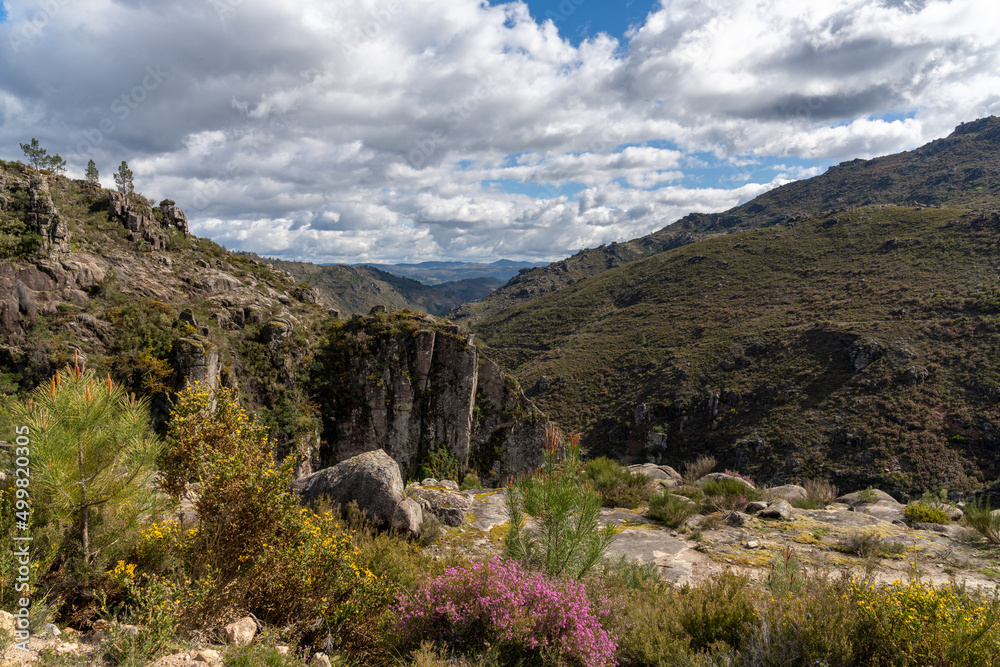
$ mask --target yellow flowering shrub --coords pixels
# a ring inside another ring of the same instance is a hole
[[[236,393],[225,389],[213,392],[195,384],[179,394],[169,426],[170,440],[163,487],[177,496],[189,480],[196,480],[202,485],[196,502],[197,524],[189,527],[172,521],[153,524],[146,530],[143,548],[152,562],[158,550],[167,550],[183,559],[186,581],[180,595],[187,607],[183,616],[203,626],[207,619],[224,619],[231,611],[252,612],[268,624],[309,628],[313,639],[323,640],[328,633],[334,642],[350,643],[360,625],[368,626],[387,609],[391,596],[385,581],[357,563],[359,536],[348,530],[329,512],[318,513],[302,507],[288,487],[293,478],[293,462],[275,463],[265,427],[239,407]],[[212,586],[203,585],[210,576]]]
[[[877,586],[856,581],[852,588],[852,597],[861,614],[856,632],[860,656],[870,665],[954,665],[981,666],[994,665],[1000,653],[1000,597],[995,593],[974,592],[953,584],[936,585],[917,581],[903,582],[897,581],[889,585]]]

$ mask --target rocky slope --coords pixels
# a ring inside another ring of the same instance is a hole
[[[716,234],[795,221],[800,216],[817,214],[830,209],[884,204],[949,206],[974,209],[994,207],[1000,195],[1000,118],[993,116],[960,125],[949,137],[936,140],[915,150],[869,160],[858,159],[842,163],[816,177],[794,182],[767,192],[751,201],[721,213],[692,213],[652,234],[625,242],[584,250],[566,259],[544,267],[525,270],[481,302],[463,305],[454,312],[455,319],[482,320],[512,306],[562,288],[606,270]]]

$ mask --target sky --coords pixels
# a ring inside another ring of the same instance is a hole
[[[134,173],[136,189],[154,200],[171,198],[187,212],[193,232],[233,249],[320,263],[515,260],[554,261],[582,249],[652,233],[692,211],[723,211],[783,183],[819,174],[835,163],[909,150],[948,133],[960,123],[1000,112],[1000,9],[995,0],[618,0],[554,0],[504,3],[469,0],[2,0],[0,12],[0,159],[21,159],[19,144],[33,137],[69,163],[68,175],[79,178],[92,158],[106,188],[123,159]]]

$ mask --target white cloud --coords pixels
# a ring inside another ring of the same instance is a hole
[[[621,43],[603,34],[576,47],[561,38],[551,20],[536,25],[524,4],[483,5],[477,0],[217,0],[77,0],[47,12],[34,3],[7,1],[9,21],[0,25],[0,148],[9,159],[18,155],[17,143],[34,136],[65,157],[78,175],[92,156],[107,177],[122,159],[128,160],[143,193],[177,200],[189,212],[195,231],[233,247],[315,260],[558,258],[578,249],[648,233],[691,211],[723,210],[790,179],[812,176],[816,167],[780,165],[771,183],[745,182],[745,168],[771,156],[837,161],[907,150],[950,131],[957,123],[1000,111],[1000,46],[993,0],[667,0]],[[550,195],[570,183],[585,188],[572,199]],[[519,183],[525,190],[513,194],[483,181]],[[689,171],[717,167],[712,183]],[[890,112],[907,116],[900,121],[879,120]]]

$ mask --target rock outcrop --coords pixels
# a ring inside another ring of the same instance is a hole
[[[51,198],[47,178],[32,177],[30,181],[29,193],[30,199],[30,210],[27,214],[28,227],[40,235],[43,240],[42,250],[54,254],[69,252],[70,248],[68,226],[66,220],[60,215]]]
[[[177,229],[187,235],[188,225],[185,213],[170,200],[164,200],[159,207],[159,216],[146,204],[115,191],[109,191],[108,212],[110,219],[119,222],[130,232],[130,239],[134,242],[146,241],[153,250],[164,250],[172,229]]]
[[[339,461],[364,452],[383,448],[409,476],[414,476],[430,451],[443,450],[463,469],[475,469],[484,482],[492,483],[523,470],[534,470],[541,464],[547,420],[523,394],[518,384],[476,348],[467,337],[429,323],[421,317],[393,314],[387,321],[384,315],[354,318],[342,326],[333,342],[328,367],[339,369],[337,376],[331,379],[326,436],[333,457]]]
[[[292,490],[299,494],[304,502],[313,503],[325,498],[343,507],[352,501],[375,522],[401,532],[418,535],[423,518],[421,507],[417,502],[403,495],[404,487],[398,464],[381,449],[360,454],[336,465],[301,478],[292,483]]]

